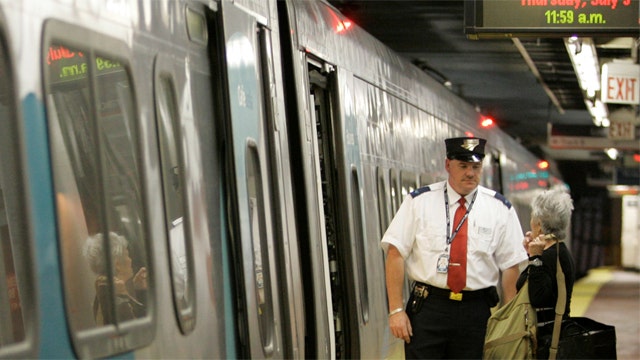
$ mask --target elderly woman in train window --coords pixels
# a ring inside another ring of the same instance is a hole
[[[129,255],[127,238],[110,231],[108,245],[111,251],[112,271],[107,271],[107,258],[104,247],[103,233],[96,234],[88,238],[84,247],[84,255],[87,259],[92,270],[96,275],[95,287],[96,293],[93,305],[93,311],[95,320],[98,325],[112,324],[118,321],[124,321],[143,316],[146,310],[144,304],[139,300],[142,296],[135,297],[131,294],[147,290],[147,275],[146,268],[142,267],[134,276],[131,259]],[[110,296],[109,281],[110,273],[112,278],[115,296]],[[115,301],[116,314],[112,314],[110,304]]]
[[[555,317],[555,307],[558,297],[556,272],[557,266],[557,251],[560,250],[560,265],[565,277],[567,300],[564,316],[568,318],[570,311],[570,302],[575,278],[575,269],[573,260],[567,246],[563,241],[567,237],[573,208],[573,203],[569,194],[560,190],[548,190],[535,197],[531,205],[531,230],[526,233],[523,244],[529,255],[529,265],[526,270],[521,273],[516,284],[518,290],[523,286],[527,278],[531,304],[536,308],[538,323],[539,327],[553,321]]]

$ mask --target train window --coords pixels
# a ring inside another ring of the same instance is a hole
[[[498,192],[504,193],[502,178],[502,169],[500,160],[501,156],[499,152],[492,152],[487,156],[485,158],[485,164],[489,162],[489,166],[485,166],[485,171],[483,171],[483,184],[489,188]]]
[[[152,338],[152,332],[147,330],[150,325],[150,308],[153,299],[148,294],[149,280],[153,279],[153,273],[149,266],[149,240],[146,231],[139,159],[137,144],[137,119],[129,69],[125,59],[98,52],[97,45],[109,50],[124,49],[123,45],[95,34],[88,36],[86,31],[52,21],[48,26],[52,34],[76,34],[87,38],[71,41],[45,40],[45,71],[46,93],[58,226],[67,317],[72,333],[77,355],[81,357],[99,357],[118,353],[147,344]]]
[[[403,199],[400,193],[400,189],[397,174],[395,170],[391,169],[390,171],[391,185],[390,191],[391,197],[391,202],[393,207],[393,211],[394,215],[397,210],[398,210]]]
[[[255,142],[249,141],[246,153],[246,174],[250,232],[253,248],[253,271],[255,284],[256,307],[263,348],[267,356],[273,352],[273,331],[274,327],[273,302],[271,291],[268,251],[268,238],[265,215],[267,211],[265,207],[263,180],[261,175],[259,153]]]
[[[356,256],[356,269],[358,277],[359,293],[360,303],[364,325],[369,321],[369,302],[368,283],[366,267],[366,257],[365,240],[363,232],[363,218],[360,191],[360,185],[357,170],[354,166],[351,172],[351,201],[353,209],[354,229],[354,237]]]
[[[4,38],[0,37],[0,98],[0,320],[0,358],[25,357],[27,351],[33,351],[33,344],[25,345],[34,323],[33,283],[29,265],[29,242],[27,227],[26,211],[24,207],[22,173],[19,160],[18,127],[17,123],[14,88]],[[28,357],[36,356],[32,354]]]
[[[390,205],[388,197],[388,189],[384,175],[383,169],[378,167],[377,170],[377,182],[378,202],[379,220],[381,235],[383,235],[389,225],[390,221]]]
[[[378,210],[379,213],[380,239],[383,237],[391,221],[391,205],[389,199],[387,181],[385,180],[384,171],[381,167],[376,167],[377,179]],[[384,250],[380,248],[382,264],[385,264],[386,257]],[[385,292],[385,303],[388,309],[388,298]]]
[[[420,187],[427,186],[435,182],[434,177],[434,176],[427,173],[422,173],[419,178],[420,182],[419,185]]]
[[[190,39],[195,42],[201,44],[206,45],[208,37],[207,27],[207,23],[204,15],[189,7],[187,7],[185,12],[187,28],[187,32]]]
[[[401,201],[410,193],[414,191],[416,189],[417,179],[416,175],[414,173],[407,171],[402,171],[401,174],[401,179],[402,197]]]
[[[170,75],[162,73],[156,83],[157,128],[160,151],[162,180],[165,210],[165,224],[167,236],[174,304],[181,331],[186,334],[193,330],[195,323],[194,311],[193,257],[191,249],[191,240],[185,215],[186,211],[185,192],[184,185],[186,181],[184,171],[184,163],[181,150],[181,134],[177,101],[174,84]]]

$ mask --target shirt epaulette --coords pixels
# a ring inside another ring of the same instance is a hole
[[[425,186],[411,192],[410,195],[413,197],[411,198],[415,198],[418,196],[431,190],[429,186]]]
[[[509,200],[508,200],[501,194],[497,192],[496,192],[494,196],[495,198],[499,200],[509,209],[513,206],[512,205]]]

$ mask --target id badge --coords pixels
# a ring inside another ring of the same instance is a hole
[[[440,273],[447,273],[448,269],[449,259],[449,255],[447,254],[442,254],[438,257],[437,266],[437,272]]]

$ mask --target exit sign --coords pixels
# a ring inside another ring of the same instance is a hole
[[[612,120],[610,123],[608,138],[613,139],[632,140],[636,138],[636,131],[635,126],[632,122],[628,121],[616,121]],[[640,149],[640,143],[639,146]]]
[[[607,63],[602,66],[601,91],[602,102],[607,103],[630,104],[640,104],[640,65],[627,63],[613,63]]]

